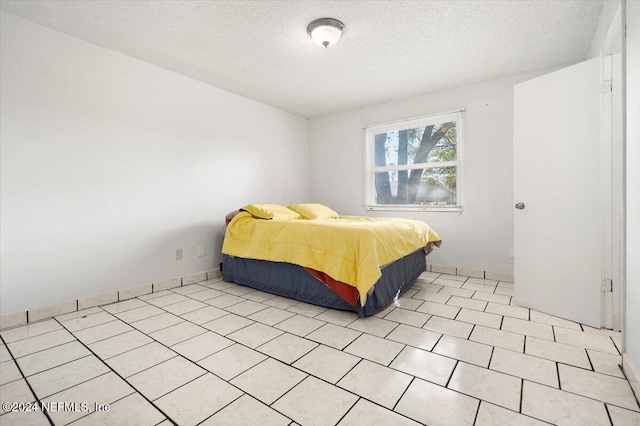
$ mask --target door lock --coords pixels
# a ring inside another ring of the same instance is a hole
[[[517,202],[519,203],[515,204],[515,208],[521,210],[525,208],[525,204],[521,202]]]

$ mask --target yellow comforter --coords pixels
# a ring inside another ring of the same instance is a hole
[[[222,250],[224,254],[238,257],[290,263],[324,272],[336,280],[352,285],[358,289],[361,304],[365,305],[367,293],[381,276],[381,267],[426,246],[428,242],[440,241],[440,237],[426,224],[419,221],[399,218],[387,219],[352,216],[345,216],[335,219],[291,220],[271,220],[257,219],[245,212],[241,212],[228,224]]]

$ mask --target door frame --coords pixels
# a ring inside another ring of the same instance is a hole
[[[619,5],[602,44],[599,56],[601,63],[601,81],[603,85],[603,95],[601,99],[601,125],[602,189],[602,212],[603,222],[602,227],[603,250],[602,263],[603,269],[601,303],[601,327],[620,331],[622,322],[622,306],[624,298],[623,284],[624,234],[624,170],[624,164],[622,150],[623,127],[622,106],[622,60],[621,56],[622,34],[622,5]],[[605,83],[608,79],[611,85],[611,91]],[[620,61],[614,65],[615,60]]]

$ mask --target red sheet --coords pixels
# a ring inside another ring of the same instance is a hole
[[[351,286],[343,282],[335,280],[330,276],[323,272],[315,270],[314,269],[305,267],[304,269],[309,273],[318,279],[330,288],[344,300],[352,306],[355,306],[359,297],[359,293],[356,287]]]

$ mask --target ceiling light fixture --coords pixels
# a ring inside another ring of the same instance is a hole
[[[337,43],[345,29],[344,23],[332,18],[322,18],[313,21],[307,26],[307,31],[310,36],[317,44],[325,47],[326,48]]]

